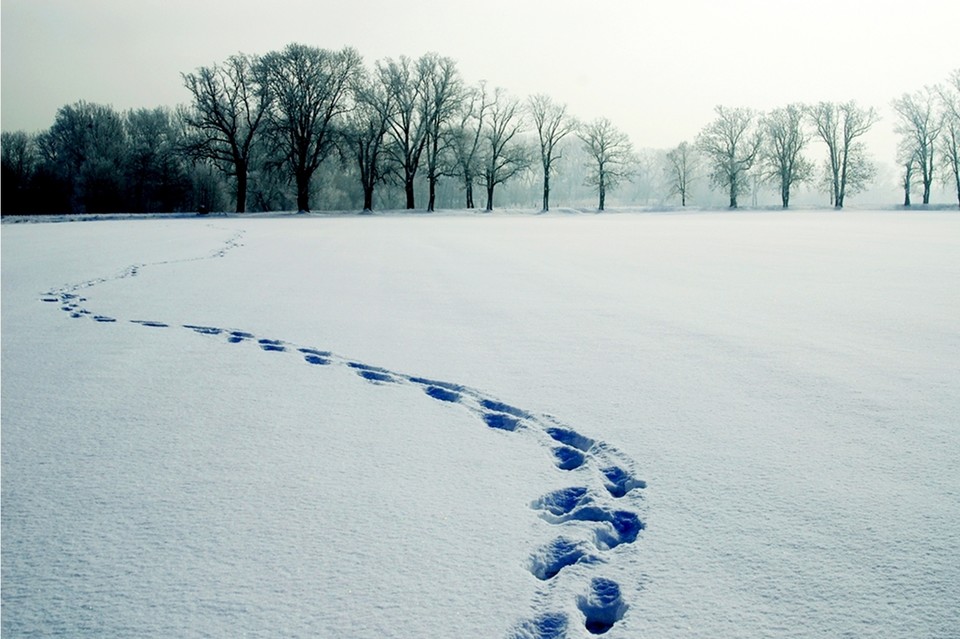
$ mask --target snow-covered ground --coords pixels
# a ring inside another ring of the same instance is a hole
[[[195,218],[10,225],[2,227],[2,631],[5,636],[503,637],[655,637],[960,637],[960,219],[955,212],[804,212],[790,213]]]

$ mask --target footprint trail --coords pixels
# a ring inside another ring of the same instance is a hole
[[[207,339],[219,339],[225,344],[248,344],[274,356],[297,355],[304,365],[323,367],[335,366],[354,371],[365,384],[407,386],[438,402],[473,413],[484,427],[505,437],[534,437],[544,449],[544,462],[552,465],[556,472],[570,477],[570,486],[544,494],[530,502],[530,509],[545,525],[557,529],[554,539],[530,551],[527,568],[537,584],[532,607],[538,611],[532,618],[515,622],[507,639],[563,639],[577,626],[589,634],[604,634],[621,621],[630,606],[624,601],[620,584],[598,573],[624,556],[622,550],[635,543],[646,526],[641,516],[645,482],[635,475],[635,463],[607,443],[584,435],[550,416],[518,408],[466,385],[406,374],[344,357],[327,350],[256,334],[239,328],[191,324],[173,325],[159,320],[137,318],[126,320],[92,312],[87,307],[89,299],[80,292],[106,282],[136,277],[143,268],[225,257],[232,250],[241,246],[242,232],[236,233],[210,254],[200,257],[129,266],[114,276],[92,279],[45,292],[39,299],[75,319],[89,319],[100,324],[117,324],[124,321],[152,330],[186,330]],[[586,579],[574,601],[565,600],[564,590],[553,587],[566,579],[569,572],[571,579]]]

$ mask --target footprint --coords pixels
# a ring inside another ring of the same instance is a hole
[[[545,581],[554,578],[564,568],[582,562],[588,563],[597,561],[597,557],[591,554],[585,542],[570,539],[563,537],[558,537],[551,542],[539,549],[531,556],[529,568],[531,573],[540,580]]]
[[[438,387],[444,389],[457,393],[461,393],[465,391],[465,387],[461,385],[419,377],[412,376],[407,378],[410,382],[421,385]]]
[[[531,418],[531,414],[518,408],[494,400],[486,399],[481,400],[481,404],[484,408],[494,412],[505,413],[520,418],[527,419]]]
[[[185,324],[183,327],[194,331],[200,334],[207,335],[218,335],[222,333],[223,329],[212,327],[206,326],[192,325]]]
[[[163,328],[170,326],[162,322],[157,321],[141,320],[129,320],[133,323],[148,327]]]
[[[544,613],[529,621],[523,622],[514,629],[510,639],[563,639],[566,635],[568,624],[568,617],[562,613]]]
[[[308,363],[315,365],[328,365],[331,363],[330,360],[318,355],[310,353],[304,356],[304,360]]]
[[[286,350],[281,341],[279,340],[264,339],[260,339],[258,342],[260,346],[264,351],[277,352],[283,352]]]
[[[59,298],[55,297],[41,297],[41,301],[43,302],[52,303],[57,303],[61,301]]]
[[[573,470],[581,467],[585,462],[585,455],[579,450],[566,446],[553,447],[553,452],[556,466],[562,470]]]
[[[254,335],[250,333],[241,331],[230,331],[228,338],[228,342],[233,343],[239,343],[248,340],[253,339]]]
[[[560,443],[570,446],[586,453],[595,443],[595,440],[584,436],[571,429],[559,427],[550,427],[545,430],[549,436]]]
[[[506,414],[500,413],[486,413],[483,417],[486,424],[491,428],[513,432],[518,428],[519,420],[516,418]]]
[[[462,396],[458,393],[439,386],[428,386],[425,390],[426,394],[435,399],[446,402],[459,402]]]
[[[605,486],[610,494],[614,497],[622,497],[635,488],[641,489],[646,488],[646,482],[635,478],[631,473],[617,466],[611,466],[600,469],[605,479]]]
[[[591,501],[586,487],[573,487],[565,488],[550,492],[531,503],[531,508],[539,510],[543,510],[555,516],[559,517],[568,514],[577,508]]]
[[[111,317],[100,315],[96,315],[93,319],[98,322],[105,323],[110,323],[118,321]]]
[[[363,370],[359,370],[359,375],[368,381],[377,382],[394,382],[395,380],[391,375],[375,370],[361,369]]]
[[[589,593],[577,597],[577,606],[584,615],[585,619],[585,626],[588,632],[595,635],[603,634],[610,630],[614,624],[621,620],[628,607],[622,599],[619,584],[609,579],[596,577],[591,580]]]
[[[552,504],[552,508],[538,506],[547,512],[540,516],[550,523],[561,524],[572,521],[588,522],[601,524],[594,532],[596,546],[600,550],[610,550],[622,544],[635,542],[640,532],[645,529],[645,524],[635,512],[624,510],[613,510],[594,503],[587,495],[577,500],[570,499],[567,503]],[[576,504],[569,510],[562,512],[572,503]]]

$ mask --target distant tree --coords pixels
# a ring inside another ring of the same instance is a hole
[[[442,159],[453,142],[453,129],[449,126],[458,112],[460,103],[463,98],[463,84],[454,60],[430,52],[418,60],[419,73],[423,79],[423,119],[426,131],[425,142],[425,158],[427,166],[428,198],[427,211],[434,212],[436,200],[436,186],[439,178],[443,172]]]
[[[259,132],[270,103],[270,95],[263,77],[258,74],[262,68],[258,58],[237,53],[221,65],[200,68],[194,73],[182,74],[184,84],[190,93],[193,102],[181,114],[189,132],[184,141],[184,148],[192,157],[210,160],[226,174],[236,179],[236,212],[245,212],[253,143]]]
[[[0,153],[2,157],[0,179],[2,183],[0,210],[3,214],[24,213],[32,212],[31,191],[32,182],[39,162],[35,138],[23,131],[3,132],[0,138]]]
[[[911,206],[911,196],[913,185],[912,177],[917,165],[917,158],[913,148],[901,143],[898,152],[898,161],[902,169],[901,180],[901,185],[904,190],[904,200],[903,205],[907,207]]]
[[[555,169],[555,164],[562,156],[556,146],[567,136],[576,131],[578,125],[576,120],[568,115],[566,105],[558,104],[545,94],[538,94],[529,98],[528,105],[528,110],[538,135],[540,156],[543,173],[543,200],[542,211],[549,212],[550,184],[551,175]]]
[[[956,190],[958,201],[960,207],[960,69],[956,69],[952,73],[946,85],[940,88],[939,95],[944,116],[944,124],[941,148],[951,173]],[[945,173],[945,180],[949,179]]]
[[[452,124],[450,152],[451,158],[450,162],[452,174],[461,178],[464,186],[466,209],[475,209],[473,189],[475,180],[481,175],[482,169],[480,164],[482,135],[485,129],[492,99],[487,92],[485,83],[481,82],[478,86],[466,90],[460,103],[457,115]]]
[[[119,212],[124,208],[123,181],[125,158],[127,147],[126,133],[122,117],[112,107],[82,102],[64,106],[58,110],[53,126],[38,137],[38,146],[48,168],[69,186],[69,209],[73,212]]]
[[[920,171],[920,176],[923,188],[923,204],[929,204],[932,183],[936,166],[934,161],[938,138],[944,123],[943,116],[938,110],[937,89],[928,87],[921,91],[911,94],[904,94],[893,102],[893,107],[900,118],[895,130],[902,136],[904,143],[912,156],[916,166]]]
[[[127,112],[124,117],[128,143],[125,173],[130,210],[138,212],[176,210],[183,206],[189,189],[188,179],[179,149],[178,130],[171,111],[162,107],[152,109],[140,109]]]
[[[679,195],[681,199],[681,206],[686,206],[692,182],[696,179],[699,168],[699,158],[694,147],[685,141],[665,154],[665,172],[668,180],[669,196]]]
[[[729,208],[737,208],[739,195],[750,189],[749,174],[761,152],[762,138],[761,132],[757,125],[759,116],[754,110],[747,108],[729,108],[718,105],[715,109],[718,117],[703,129],[697,139],[697,147],[703,153],[710,164],[710,175],[712,183],[719,188],[726,189],[729,193]]]
[[[622,181],[633,179],[635,159],[632,145],[627,135],[616,128],[609,119],[599,118],[581,127],[578,133],[589,158],[588,171],[584,182],[585,186],[592,187],[599,196],[598,210],[604,211],[607,192],[618,186]]]
[[[823,140],[827,147],[826,173],[831,195],[831,204],[838,209],[843,208],[846,196],[864,189],[875,174],[875,169],[866,157],[865,148],[860,138],[869,131],[879,118],[874,108],[862,108],[852,101],[843,103],[821,102],[809,109],[809,116],[816,129],[818,136]]]
[[[523,129],[524,121],[519,101],[506,95],[502,90],[497,89],[489,108],[489,115],[482,135],[483,139],[481,150],[481,163],[487,198],[485,211],[492,211],[494,204],[494,190],[497,185],[502,184],[528,169],[532,162],[529,150],[515,139]]]
[[[761,126],[765,143],[761,153],[766,178],[775,181],[779,186],[783,208],[789,208],[791,186],[810,180],[813,172],[813,164],[801,155],[809,140],[809,136],[804,129],[805,108],[798,104],[792,104],[785,107],[773,110],[762,119]]]
[[[388,121],[388,133],[391,143],[386,147],[386,151],[399,175],[404,188],[407,209],[415,209],[415,179],[420,165],[421,157],[427,142],[428,125],[424,105],[427,78],[422,73],[423,69],[418,63],[402,55],[398,60],[389,59],[377,63],[377,72],[383,86],[394,106]]]
[[[354,87],[355,107],[348,117],[348,124],[344,133],[347,150],[345,154],[353,158],[358,169],[363,191],[363,211],[372,211],[375,186],[384,179],[385,175],[381,160],[382,152],[389,120],[393,112],[393,104],[389,95],[381,84],[364,75],[358,78]]]
[[[342,125],[339,121],[351,107],[349,90],[362,68],[362,61],[358,53],[352,48],[333,51],[292,43],[282,51],[268,53],[261,60],[262,72],[271,97],[268,119],[269,131],[284,164],[295,179],[298,211],[305,212],[310,211],[310,183],[315,171],[334,148],[336,139],[335,129]]]

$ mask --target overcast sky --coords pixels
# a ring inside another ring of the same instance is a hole
[[[885,117],[877,128],[891,132],[890,101],[901,94],[946,79],[951,69],[960,67],[960,2],[953,0],[888,1],[884,0],[491,0],[404,0],[2,0],[2,130],[38,131],[50,127],[58,107],[81,100],[112,105],[119,110],[188,102],[179,73],[215,63],[236,52],[259,54],[296,42],[327,48],[356,47],[369,65],[379,59],[434,51],[454,58],[468,83],[484,79],[521,97],[541,91],[568,105],[582,119],[606,116],[628,133],[637,147],[668,148],[693,137],[713,116],[714,105],[747,106],[763,110],[795,101],[852,100],[881,109]]]

